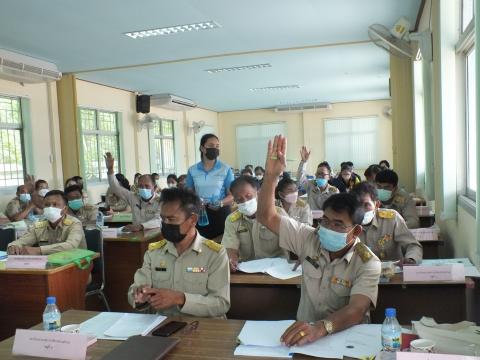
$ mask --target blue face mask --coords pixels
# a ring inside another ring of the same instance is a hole
[[[19,200],[23,203],[28,203],[31,199],[31,195],[28,193],[23,193],[19,195]]]
[[[317,178],[315,181],[318,187],[322,187],[322,188],[326,186],[328,182],[328,180],[323,178]]]
[[[378,189],[377,191],[378,195],[378,199],[383,202],[387,201],[391,198],[392,194],[392,191],[383,189]]]
[[[327,251],[332,252],[336,252],[342,250],[347,244],[347,239],[348,233],[341,233],[334,231],[322,226],[321,225],[318,234],[321,244]]]
[[[84,204],[82,199],[72,199],[74,200],[69,200],[68,203],[69,208],[73,210],[73,211],[77,211],[81,208],[82,208]]]
[[[141,198],[145,200],[149,200],[152,196],[152,191],[151,189],[141,188],[139,190],[138,188],[138,193]]]

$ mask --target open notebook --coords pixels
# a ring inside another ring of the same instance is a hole
[[[296,277],[302,275],[302,268],[300,265],[295,271],[293,270],[294,264],[287,263],[287,260],[283,258],[263,258],[265,259],[260,259],[249,261],[239,263],[238,270],[247,273],[266,273],[276,278],[284,280]]]

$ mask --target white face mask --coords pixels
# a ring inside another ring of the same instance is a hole
[[[365,212],[364,217],[362,223],[362,225],[366,225],[370,224],[373,219],[375,216],[375,210],[373,210]]]
[[[298,192],[293,192],[295,193],[290,193],[284,196],[284,200],[288,203],[292,204],[297,202],[298,198]]]
[[[263,179],[263,175],[257,175],[255,176],[258,181],[262,180]]]
[[[255,198],[252,199],[247,201],[243,203],[238,204],[238,210],[243,214],[247,216],[251,216],[256,213],[257,209],[257,199]]]
[[[175,188],[178,186],[174,183],[169,183],[167,184],[168,188]]]
[[[47,220],[51,223],[54,223],[59,220],[62,216],[61,212],[63,210],[55,207],[45,207],[43,210],[43,214]]]
[[[38,192],[39,196],[44,197],[45,197],[45,195],[51,190],[47,189],[40,189]]]

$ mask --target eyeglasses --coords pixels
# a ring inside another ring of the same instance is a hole
[[[353,227],[354,225],[347,226],[343,225],[343,223],[339,221],[331,221],[324,217],[323,218],[319,220],[319,225],[324,227],[338,232],[342,232],[349,229]]]
[[[182,333],[185,335],[188,335],[193,333],[197,329],[199,325],[199,321],[194,321],[190,323],[183,329]]]
[[[321,179],[329,178],[330,176],[330,174],[316,174],[316,178],[323,178]]]

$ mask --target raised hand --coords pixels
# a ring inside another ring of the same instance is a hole
[[[105,163],[108,173],[109,174],[113,174],[114,163],[114,159],[111,153],[109,152],[107,152],[104,157],[105,159]]]
[[[287,139],[281,135],[276,135],[272,143],[271,139],[268,144],[267,157],[265,167],[265,171],[267,175],[272,175],[278,177],[283,173],[286,168],[286,157],[287,143]]]
[[[303,145],[300,151],[301,159],[303,162],[307,162],[309,158],[311,151],[310,151],[304,146]]]

